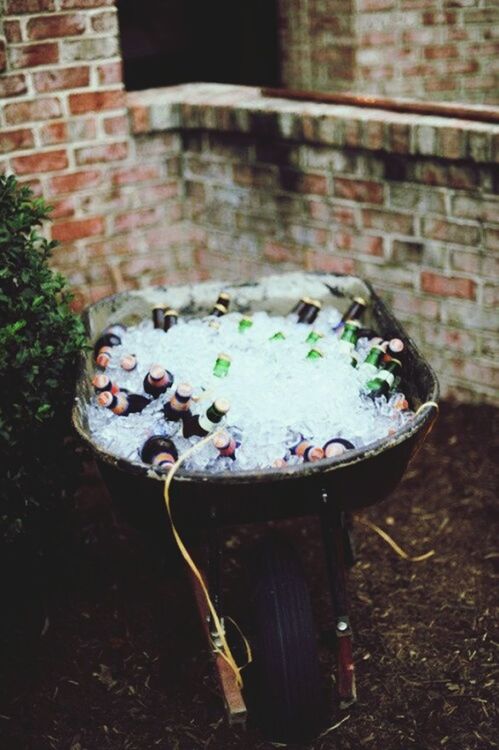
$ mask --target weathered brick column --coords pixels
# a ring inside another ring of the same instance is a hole
[[[254,88],[196,84],[156,92],[154,96],[137,93],[127,96],[137,132],[162,132],[180,124],[183,135],[183,176],[186,194],[186,214],[199,230],[196,259],[206,274],[237,280],[272,271],[298,268],[359,274],[370,280],[389,300],[438,371],[445,391],[469,399],[498,398],[499,374],[495,357],[498,348],[497,281],[499,274],[499,199],[497,189],[499,154],[499,126],[349,107],[266,99]]]
[[[53,260],[79,291],[79,305],[130,285],[198,278],[191,265],[189,238],[184,233],[180,179],[179,136],[174,132],[144,137],[131,136],[123,86],[116,10],[112,0],[5,0],[0,41],[0,96],[2,100],[0,115],[0,168],[16,173],[54,206],[52,236],[62,242]]]

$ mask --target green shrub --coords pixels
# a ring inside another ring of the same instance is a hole
[[[69,308],[71,296],[67,290],[65,278],[48,268],[48,259],[57,243],[49,242],[38,233],[37,229],[48,216],[49,210],[42,199],[35,199],[30,188],[18,186],[15,177],[2,175],[0,180],[0,454],[2,465],[2,480],[0,484],[0,538],[10,539],[22,532],[37,533],[49,513],[62,507],[75,474],[75,463],[66,442],[70,429],[70,412],[73,395],[78,356],[86,344],[82,322]]]

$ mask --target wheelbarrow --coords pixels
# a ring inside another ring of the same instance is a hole
[[[208,552],[202,575],[220,622],[224,622],[221,579],[223,572],[221,532],[225,527],[315,516],[320,520],[335,627],[337,662],[336,688],[342,708],[356,700],[354,664],[346,582],[348,568],[353,562],[349,520],[351,512],[382,501],[397,486],[412,456],[419,450],[437,415],[438,382],[433,371],[384,302],[379,298],[370,284],[355,276],[295,273],[268,277],[256,282],[234,285],[207,282],[189,286],[147,288],[106,297],[88,308],[84,314],[88,335],[93,341],[106,326],[117,322],[130,326],[149,317],[155,304],[166,302],[186,318],[207,315],[222,286],[233,297],[232,309],[244,313],[260,310],[286,316],[299,298],[307,295],[343,312],[357,295],[369,301],[363,323],[387,339],[402,338],[406,344],[401,387],[416,414],[413,419],[395,433],[359,449],[313,463],[254,471],[237,471],[212,474],[201,471],[187,471],[180,466],[172,481],[172,512],[178,532],[187,539],[202,539]],[[249,600],[252,610],[252,679],[257,681],[259,719],[269,739],[286,742],[308,739],[318,731],[324,704],[313,610],[304,572],[295,549],[283,538],[271,532],[255,551]],[[171,529],[163,501],[164,480],[138,460],[123,460],[97,447],[89,432],[85,407],[91,397],[92,356],[88,354],[81,366],[73,412],[74,427],[93,452],[106,485],[128,521],[165,545],[171,543]],[[245,695],[226,661],[213,646],[216,634],[200,584],[193,576],[194,594],[213,656],[230,723],[246,722]]]

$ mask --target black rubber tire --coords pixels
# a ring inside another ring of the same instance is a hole
[[[258,722],[268,739],[278,742],[305,742],[316,736],[321,727],[324,711],[316,633],[308,588],[300,561],[292,546],[278,535],[272,535],[255,549],[250,567],[253,626],[254,662],[251,669],[253,700]]]

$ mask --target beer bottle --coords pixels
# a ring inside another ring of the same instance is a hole
[[[290,314],[295,314],[299,317],[300,315],[310,303],[312,300],[308,297],[303,297],[296,303],[292,309]]]
[[[131,354],[126,354],[121,358],[120,363],[121,368],[126,371],[130,372],[136,369],[137,365],[137,359],[135,355]]]
[[[141,451],[141,458],[144,463],[150,464],[159,471],[165,471],[169,469],[172,464],[174,464],[178,457],[178,452],[172,440],[161,435],[153,435],[143,445]]]
[[[160,365],[153,365],[144,378],[143,385],[144,391],[154,398],[158,398],[162,394],[171,386],[174,380],[172,373],[165,369]]]
[[[324,454],[323,449],[317,446],[313,446],[309,441],[302,437],[299,442],[290,449],[291,454],[303,458],[304,462],[314,462],[323,458]]]
[[[361,327],[357,320],[349,320],[344,324],[344,328],[339,341],[339,346],[340,350],[347,354],[351,355],[353,352],[358,339],[358,329]]]
[[[214,306],[210,313],[211,316],[220,317],[227,314],[229,308],[230,302],[230,295],[225,292],[221,292],[218,297]]]
[[[126,329],[122,324],[114,324],[104,329],[104,330],[94,344],[94,358],[96,358],[100,350],[104,347],[112,347],[121,345],[122,341],[122,335]]]
[[[101,369],[106,369],[109,365],[111,361],[112,347],[107,345],[100,347],[95,360],[97,366]]]
[[[316,360],[324,357],[323,353],[320,349],[316,348],[311,348],[306,357],[307,359],[312,360]]]
[[[163,410],[164,415],[167,420],[176,422],[187,417],[190,413],[190,408],[192,401],[192,397],[193,389],[191,385],[187,383],[180,383],[177,387],[175,392],[164,407]]]
[[[152,317],[154,329],[163,329],[166,305],[162,304],[156,304],[152,309]]]
[[[269,337],[269,341],[278,341],[285,340],[286,337],[285,336],[283,332],[279,331]]]
[[[311,300],[306,304],[305,308],[300,311],[298,315],[298,323],[311,324],[315,321],[322,306],[322,303],[318,300]]]
[[[227,457],[236,460],[236,451],[240,444],[235,439],[228,431],[220,431],[214,438],[213,442],[221,457]]]
[[[345,439],[339,438],[332,438],[325,443],[323,447],[324,455],[327,458],[337,456],[342,454],[348,450],[352,450],[355,446],[349,441]]]
[[[383,363],[382,368],[377,373],[375,377],[367,382],[366,387],[369,398],[374,399],[382,395],[387,395],[394,384],[401,370],[401,364],[399,360],[395,359],[390,359],[388,363]]]
[[[169,309],[165,310],[164,315],[164,319],[163,328],[166,333],[171,328],[178,323],[178,312],[170,307]]]
[[[183,420],[183,435],[186,439],[192,436],[198,436],[203,437],[213,431],[221,421],[228,411],[230,407],[229,402],[224,399],[216,399],[208,409],[205,414],[199,415],[193,415]]]
[[[253,326],[253,320],[248,316],[244,316],[240,321],[238,326],[239,332],[243,333]]]
[[[364,361],[359,365],[359,371],[365,379],[372,379],[376,374],[382,362],[385,353],[383,348],[378,345],[373,345],[370,349]]]
[[[367,302],[361,297],[355,297],[350,305],[343,315],[339,323],[335,326],[333,330],[337,331],[341,330],[348,320],[359,320],[363,314],[367,306]]]
[[[117,385],[113,384],[108,375],[103,373],[101,374],[96,374],[92,381],[92,385],[94,386],[94,390],[97,395],[103,392],[108,391],[113,394],[117,394],[120,390],[120,389]]]
[[[229,355],[222,353],[220,353],[217,358],[213,371],[213,375],[220,378],[227,376],[229,372],[231,361],[231,359]]]
[[[98,404],[109,409],[119,416],[128,416],[129,414],[141,412],[151,401],[147,398],[138,394],[128,394],[121,391],[117,394],[113,394],[108,391],[104,391],[98,395]]]
[[[323,334],[316,331],[312,330],[308,335],[305,341],[305,343],[314,344],[322,338],[323,338]]]

